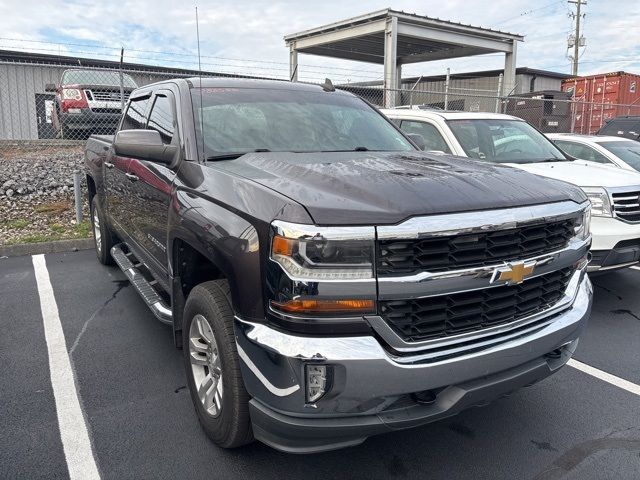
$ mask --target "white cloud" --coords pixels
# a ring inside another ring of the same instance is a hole
[[[6,0],[0,3],[0,16],[3,20],[0,48],[19,47],[51,53],[69,51],[81,56],[118,57],[120,45],[125,46],[127,60],[194,68],[197,64],[196,54],[194,4],[167,0],[106,2],[81,0],[71,1]],[[284,77],[288,74],[288,54],[283,41],[284,35],[390,6],[388,1],[350,2],[329,1],[311,2],[285,0],[270,2],[245,0],[232,2],[226,0],[199,4],[200,27],[204,68],[211,70]],[[572,22],[567,16],[569,5],[563,1],[539,5],[526,0],[497,0],[486,2],[456,0],[432,2],[403,0],[392,3],[394,9],[487,27],[493,27],[525,35],[526,41],[518,47],[518,65],[569,72],[569,61],[566,57],[566,38]],[[581,73],[603,72],[619,69],[640,70],[640,34],[637,26],[640,22],[640,4],[635,0],[617,0],[613,9],[610,2],[593,0],[585,9],[584,35],[588,38],[582,58]],[[325,73],[341,81],[357,81],[380,78],[383,72],[380,66],[301,55],[300,73],[303,77],[324,78]],[[442,74],[448,65],[455,72],[503,68],[503,57],[494,55],[412,65],[405,68],[404,75]],[[96,44],[113,48],[93,48],[81,46],[59,46],[6,39],[33,40],[83,44]],[[173,53],[169,55],[151,53],[156,51]],[[227,59],[245,59],[241,63]]]

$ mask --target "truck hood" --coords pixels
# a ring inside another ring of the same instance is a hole
[[[246,178],[286,196],[304,206],[317,225],[339,224],[360,225],[394,224],[413,216],[514,207],[568,200],[582,203],[586,198],[580,190],[566,183],[546,179],[506,166],[471,161],[458,157],[429,154],[422,152],[341,152],[319,153],[260,152],[247,154],[237,159],[209,163],[208,165]]]
[[[535,163],[525,164],[508,164],[524,170],[528,172],[559,180],[565,181],[583,187],[595,186],[606,187],[636,186],[640,185],[640,174],[616,167],[603,165],[598,163],[580,160],[575,161]]]

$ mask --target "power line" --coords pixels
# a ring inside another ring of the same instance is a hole
[[[493,24],[494,25],[500,25],[504,23],[508,22],[512,20],[518,19],[524,16],[529,15],[533,13],[541,11],[561,3],[564,3],[564,0],[557,0],[546,5],[533,9],[523,12],[516,16],[505,19]]]
[[[82,43],[53,42],[38,40],[31,40],[6,37],[0,37],[0,40],[42,44],[53,46],[78,47],[105,50],[113,50],[117,53],[121,47],[112,47],[108,46]],[[154,55],[184,57],[197,59],[197,53],[189,53],[174,52],[129,48],[125,46],[126,52],[141,53],[146,53]],[[201,58],[241,62],[247,62],[263,64],[288,65],[288,62],[266,60],[248,59],[242,59],[202,54]],[[379,70],[369,70],[341,67],[329,67],[334,70],[342,70],[351,72],[370,73],[379,74]],[[77,51],[69,50],[69,52],[86,54],[101,55],[106,56],[111,54],[106,53],[102,54],[86,51]],[[57,49],[38,49],[34,47],[14,47],[17,48],[30,49],[38,51],[60,51]],[[318,68],[325,67],[320,65],[310,65]]]

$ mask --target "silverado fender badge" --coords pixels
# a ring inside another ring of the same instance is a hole
[[[506,281],[506,285],[516,285],[522,283],[526,277],[533,273],[537,264],[536,260],[527,262],[523,261],[509,263],[508,265],[496,268],[489,283],[493,283],[497,281]]]

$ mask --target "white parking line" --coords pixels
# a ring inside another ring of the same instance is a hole
[[[567,364],[568,365],[590,375],[603,381],[634,394],[640,396],[640,385],[635,384],[626,380],[578,361],[571,358]]]
[[[66,342],[60,320],[57,306],[45,261],[44,255],[34,255],[32,259],[38,288],[48,354],[51,382],[53,388],[60,433],[68,469],[71,480],[86,480],[101,479],[93,454],[92,447],[77,393],[71,362],[67,351]]]

